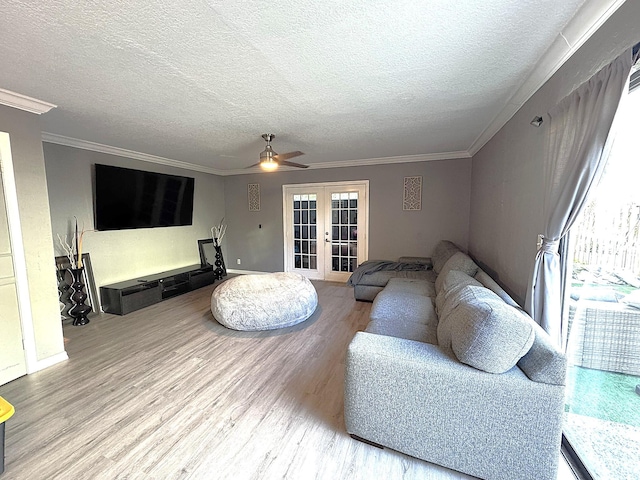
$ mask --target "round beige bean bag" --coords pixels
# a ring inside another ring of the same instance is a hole
[[[316,309],[318,300],[315,288],[307,278],[297,273],[286,273],[280,272],[268,274],[242,275],[227,280],[214,290],[211,300],[211,310],[215,319],[229,329],[251,331],[277,329],[297,324],[309,318]]]

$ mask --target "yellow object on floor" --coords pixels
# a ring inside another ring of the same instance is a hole
[[[15,411],[14,407],[2,397],[0,397],[0,423],[2,423],[9,419],[13,415]]]

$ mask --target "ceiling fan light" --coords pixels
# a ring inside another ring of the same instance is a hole
[[[262,137],[267,143],[264,150],[259,155],[260,159],[259,163],[254,164],[246,168],[252,168],[259,165],[263,171],[272,172],[278,169],[281,164],[287,167],[308,168],[308,166],[289,161],[287,160],[304,154],[303,152],[299,151],[288,152],[283,154],[279,154],[275,152],[270,144],[270,142],[275,135],[271,134],[263,134]]]
[[[278,163],[273,160],[274,159],[268,158],[270,159],[265,159],[264,161],[260,162],[260,166],[262,170],[270,172],[271,171],[275,171],[278,167]]]

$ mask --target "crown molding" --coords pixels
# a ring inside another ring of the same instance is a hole
[[[170,166],[187,170],[217,175],[225,175],[225,171],[213,168],[181,161],[111,146],[50,133],[43,132],[41,137],[43,142],[73,147],[86,150],[129,158],[162,165]]]
[[[45,113],[58,106],[56,105],[21,94],[0,88],[0,104],[32,113],[39,114]]]
[[[56,144],[128,158],[175,167],[183,169],[222,176],[261,173],[267,174],[272,172],[264,172],[257,166],[251,169],[242,169],[222,170],[162,157],[111,146],[50,133],[44,131],[41,136],[43,142]],[[417,162],[472,158],[468,151],[458,151],[432,154],[385,157],[356,160],[338,161],[322,163],[310,164],[308,169],[317,169],[351,167]],[[292,167],[280,167],[278,171],[300,171],[300,169]]]
[[[446,152],[430,154],[409,155],[401,156],[383,157],[367,159],[340,161],[330,162],[326,162],[315,164],[310,164],[308,168],[328,168],[351,167],[391,164],[404,163],[422,162],[446,160],[472,158],[468,151],[455,151],[453,152]]]
[[[468,150],[473,157],[517,112],[560,68],[611,16],[626,0],[592,0],[583,6],[563,29],[538,62],[529,76],[520,87],[510,98],[504,107],[489,125],[476,139],[471,145]]]
[[[432,154],[411,155],[403,156],[383,157],[367,159],[336,161],[331,162],[313,163],[308,165],[308,170],[317,169],[337,168],[350,167],[356,167],[405,163],[422,162],[459,159],[469,159],[473,156],[467,151],[456,151],[452,152],[447,152]],[[258,166],[251,169],[243,169],[227,170],[221,175],[235,175],[261,173],[268,174],[273,172],[264,172]],[[300,168],[290,167],[279,167],[277,171],[300,171]]]

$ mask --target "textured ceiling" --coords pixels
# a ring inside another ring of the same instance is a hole
[[[0,87],[58,105],[41,117],[44,132],[194,164],[219,171],[235,170],[255,163],[264,143],[259,134],[276,133],[275,151],[303,150],[306,155],[295,160],[312,165],[389,157],[467,154],[530,76],[579,8],[599,0],[424,0],[343,0],[266,2],[258,0],[220,0],[84,1],[80,0],[32,1],[3,0],[0,6]]]

